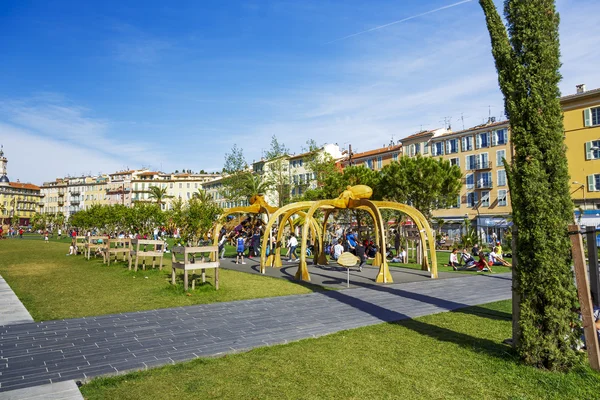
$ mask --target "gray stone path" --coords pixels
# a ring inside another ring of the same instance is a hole
[[[345,268],[333,262],[326,266],[321,266],[309,264],[307,267],[311,278],[311,284],[338,289],[347,288],[347,272]],[[350,288],[358,287],[375,286],[381,285],[375,282],[377,275],[379,271],[379,267],[374,267],[365,264],[362,272],[359,272],[358,266],[350,268]],[[390,272],[394,283],[403,283],[421,281],[431,281],[431,272],[407,268],[390,267]],[[227,258],[221,260],[221,267],[247,273],[260,274],[259,260],[257,258],[245,259],[246,264],[235,264],[235,259]],[[295,275],[298,268],[298,263],[294,262],[290,262],[284,259],[282,267],[278,268],[267,267],[265,273],[268,276],[295,281]],[[456,278],[463,275],[452,272],[438,272],[438,279]]]
[[[388,321],[395,321],[510,298],[511,283],[510,274],[477,275],[437,280],[314,293],[309,294],[145,311],[95,317],[0,326],[0,391],[73,379],[85,379],[101,375],[122,373],[190,359],[240,351],[262,346],[283,343]]]
[[[70,380],[61,382],[44,384],[40,386],[31,387],[31,385],[27,385],[22,389],[12,390],[10,387],[3,390],[8,390],[0,395],[0,399],[13,400],[31,400],[38,399],[51,400],[55,399],[68,400],[78,400],[83,398],[74,380]],[[0,322],[4,325],[11,325],[25,323],[33,323],[33,319],[29,313],[4,279],[0,275]],[[6,366],[7,360],[0,356],[0,366]],[[20,387],[16,384],[13,388]],[[0,373],[4,372],[4,368]]]

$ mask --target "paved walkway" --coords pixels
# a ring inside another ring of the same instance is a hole
[[[478,275],[437,280],[314,293],[309,294],[175,308],[84,318],[12,325],[0,327],[0,391],[73,379],[85,379],[101,375],[122,373],[190,359],[240,351],[262,346],[283,343],[388,321],[395,321],[510,298],[511,283],[510,274]]]
[[[311,284],[338,289],[347,288],[347,273],[346,268],[339,266],[336,262],[332,262],[327,266],[321,266],[309,264],[308,269],[311,279]],[[358,266],[350,268],[350,288],[358,287],[379,286],[375,281],[380,268],[364,264],[362,273],[358,271]],[[415,269],[405,268],[390,267],[390,271],[394,284],[422,281],[431,281],[431,273],[427,271],[423,271]],[[298,263],[284,260],[281,268],[266,267],[265,275],[273,277],[287,279],[296,282],[295,275],[298,268]],[[228,258],[221,260],[221,267],[238,271],[251,273],[260,274],[260,270],[259,259],[253,258],[251,259],[245,258],[246,265],[239,264],[235,264],[235,259]],[[462,276],[462,274],[443,272],[438,272],[438,279],[456,278]]]
[[[29,385],[22,386],[14,385],[13,389],[19,387],[26,387],[22,389],[12,390],[10,387],[3,389],[8,391],[1,394],[0,399],[13,400],[32,400],[36,399],[41,400],[51,400],[55,399],[68,400],[82,400],[83,398],[76,384],[73,380],[56,383],[47,382],[40,386],[32,387]],[[27,323],[33,323],[33,319],[29,313],[4,279],[0,275],[0,322],[4,325],[11,325]],[[4,357],[0,356],[0,375],[7,371],[8,361]],[[0,341],[0,346],[4,343]]]

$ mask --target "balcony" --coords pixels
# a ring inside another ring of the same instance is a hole
[[[40,207],[44,207],[45,203],[43,202],[39,202],[38,205]]]
[[[78,199],[75,199],[71,200],[70,204],[73,205],[78,205],[80,204],[80,200]]]
[[[489,181],[478,181],[476,185],[476,188],[479,189],[490,189],[493,187],[493,183],[490,179]]]
[[[79,196],[81,192],[79,191],[81,190],[78,189],[74,190],[70,192],[71,196]]]
[[[477,162],[479,163],[475,163],[474,168],[476,170],[485,170],[492,169],[492,162]]]
[[[64,192],[59,192],[58,195],[60,197],[64,197],[65,192],[64,194]]]

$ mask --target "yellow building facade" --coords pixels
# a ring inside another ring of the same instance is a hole
[[[600,89],[586,91],[584,85],[578,85],[576,94],[563,97],[561,101],[564,113],[565,141],[571,179],[571,194],[576,206],[580,209],[575,212],[579,215],[583,210],[582,224],[599,225],[600,219],[596,215],[600,209]]]

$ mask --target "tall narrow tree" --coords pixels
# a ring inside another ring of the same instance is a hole
[[[569,193],[569,178],[563,138],[563,127],[558,85],[561,78],[559,71],[560,59],[558,31],[559,19],[553,0],[505,0],[504,11],[508,26],[508,33],[491,0],[479,0],[486,17],[501,90],[505,98],[505,110],[511,126],[514,157],[511,165],[506,165],[510,189],[514,223],[517,227],[516,248],[512,250],[517,255],[518,264],[514,272],[515,288],[521,302],[518,324],[520,332],[516,347],[525,363],[556,370],[569,369],[577,359],[573,347],[576,334],[571,327],[578,324],[575,312],[577,301],[570,264],[570,245],[567,230],[568,223],[573,221],[573,206]]]

